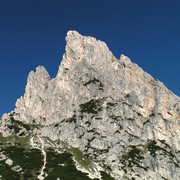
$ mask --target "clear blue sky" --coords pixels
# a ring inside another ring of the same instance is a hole
[[[155,78],[161,81],[172,91],[180,97],[180,0],[0,0],[0,93],[0,116],[4,113],[13,110],[15,106],[16,99],[24,94],[25,87],[28,74],[31,70],[35,70],[36,66],[43,65],[48,71],[51,77],[55,77],[63,54],[65,50],[65,37],[68,30],[76,30],[83,35],[88,35],[93,36],[105,42],[116,57],[119,58],[122,53],[127,56]]]

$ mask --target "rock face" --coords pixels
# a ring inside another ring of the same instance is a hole
[[[105,43],[92,37],[83,36],[75,31],[68,31],[66,38],[66,51],[64,55],[56,77],[52,80],[44,67],[40,66],[36,68],[36,72],[30,72],[28,77],[27,84],[24,96],[17,100],[15,109],[13,114],[13,118],[26,124],[38,124],[42,126],[37,132],[42,136],[48,137],[52,140],[60,140],[67,143],[73,147],[79,148],[85,156],[96,162],[108,172],[117,180],[122,179],[180,179],[180,171],[179,167],[180,155],[180,98],[175,95],[170,91],[159,81],[154,79],[137,65],[131,62],[128,57],[121,55],[120,60],[116,59],[110,51]],[[0,130],[4,137],[12,133],[7,130],[8,114],[6,114],[2,117]]]

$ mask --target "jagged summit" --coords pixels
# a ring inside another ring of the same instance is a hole
[[[103,65],[107,65],[112,62],[110,61],[116,59],[110,51],[106,44],[103,42],[92,37],[88,36],[83,36],[78,33],[79,32],[73,31],[69,31],[65,39],[66,39],[66,46],[65,50],[66,50],[65,54],[63,55],[63,59],[61,64],[60,66],[60,70],[64,65],[64,68],[68,68],[68,69],[75,66],[79,63],[84,61],[88,61],[89,64],[95,65],[100,68],[103,68]],[[109,57],[104,57],[107,56]]]
[[[30,72],[28,78],[24,96],[17,100],[15,109],[13,113],[4,115],[1,120],[0,131],[4,137],[12,135],[15,131],[8,128],[7,124],[11,124],[11,118],[21,123],[36,126],[33,130],[34,134],[38,134],[37,138],[49,138],[54,142],[59,141],[67,143],[69,147],[78,148],[86,158],[98,163],[98,167],[94,172],[89,170],[85,169],[90,175],[90,177],[96,177],[100,179],[100,169],[104,170],[117,180],[122,179],[180,179],[179,173],[180,141],[179,137],[180,129],[179,125],[180,117],[180,98],[175,95],[170,91],[159,81],[155,80],[152,76],[145,72],[136,64],[131,62],[128,57],[121,55],[120,60],[116,59],[105,43],[92,37],[80,35],[77,31],[68,31],[66,38],[66,50],[63,56],[57,75],[54,79],[50,79],[48,72],[41,66],[37,67],[36,72]],[[28,133],[30,131],[22,131]]]

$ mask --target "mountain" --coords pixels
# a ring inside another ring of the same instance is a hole
[[[157,180],[171,179],[176,180],[180,179],[180,98],[175,95],[164,86],[160,81],[156,80],[150,75],[142,70],[137,64],[132,63],[128,57],[121,55],[120,60],[116,59],[110,51],[105,43],[92,37],[80,35],[77,31],[68,31],[66,38],[66,51],[61,62],[57,75],[53,80],[43,66],[38,66],[35,72],[31,71],[28,76],[27,83],[24,96],[17,100],[15,110],[9,113],[4,114],[0,121],[0,173],[2,180],[15,179],[39,179],[76,180],[97,179],[108,180],[113,179],[118,180],[123,179],[142,180],[159,179]]]

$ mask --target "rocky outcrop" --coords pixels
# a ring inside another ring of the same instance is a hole
[[[15,109],[13,115],[14,119],[27,124],[40,124],[41,126],[37,133],[55,140],[59,140],[67,142],[70,146],[79,148],[85,156],[97,162],[109,172],[116,179],[124,178],[137,179],[180,179],[179,163],[180,157],[180,98],[175,95],[164,86],[160,81],[156,80],[147,73],[142,70],[137,64],[132,63],[128,57],[121,55],[120,60],[116,59],[110,51],[105,43],[92,37],[83,36],[75,31],[68,31],[66,38],[66,51],[64,55],[56,77],[52,80],[44,67],[40,66],[36,68],[36,72],[30,72],[24,96],[17,100]],[[6,122],[8,118],[7,114],[2,117],[1,124],[1,132],[12,133],[7,130]]]

